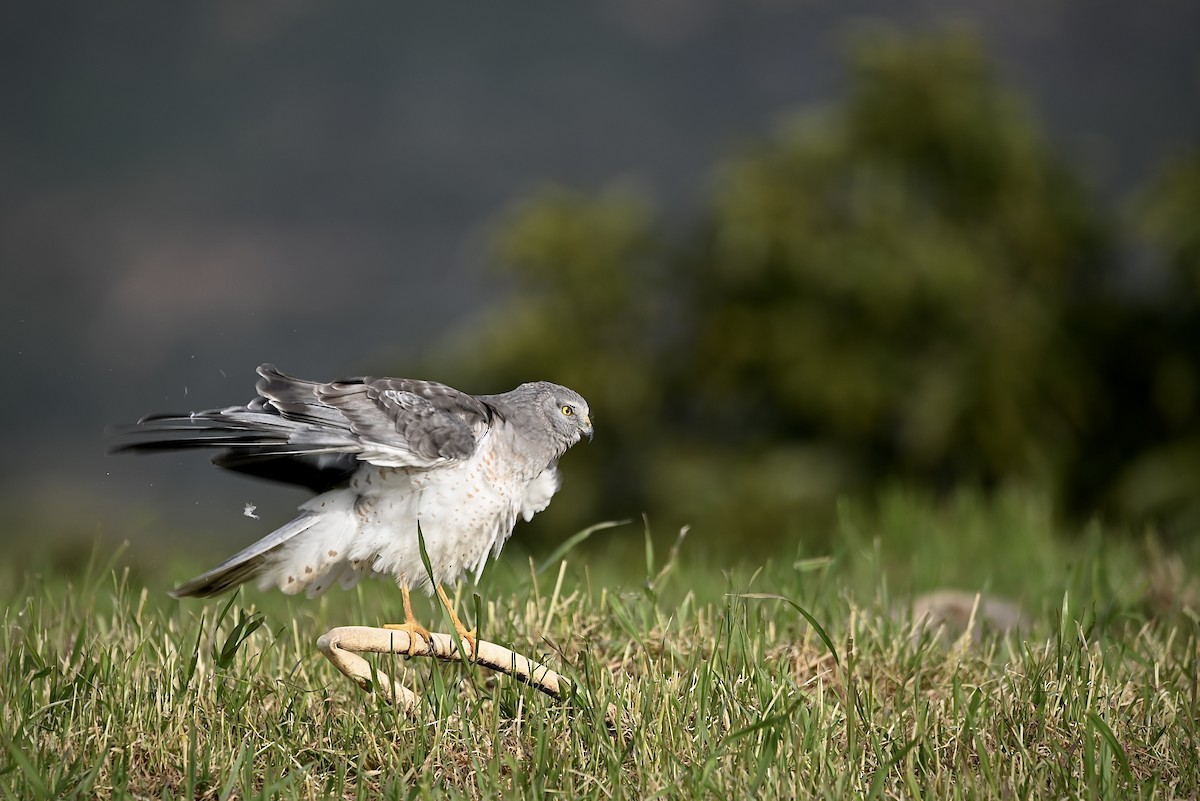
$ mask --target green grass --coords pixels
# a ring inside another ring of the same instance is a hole
[[[9,570],[0,586],[6,605],[0,642],[0,793],[10,798],[744,798],[1003,798],[1193,797],[1200,789],[1198,597],[1185,559],[1142,540],[1093,527],[1077,534],[1058,530],[1043,503],[1018,493],[990,502],[969,494],[938,507],[896,491],[873,507],[843,507],[829,553],[789,542],[766,564],[718,565],[699,542],[685,541],[676,556],[649,548],[638,525],[604,531],[538,573],[516,553],[506,554],[477,588],[463,588],[462,604],[471,611],[478,593],[481,636],[541,659],[576,680],[575,696],[561,703],[485,671],[388,656],[377,663],[426,695],[428,720],[414,721],[358,690],[319,655],[313,643],[330,626],[400,619],[399,591],[378,581],[311,602],[247,590],[228,603],[174,602],[163,590],[189,568],[150,578],[127,568],[125,553],[70,575]],[[994,592],[1020,602],[1029,623],[1022,631],[977,641],[911,634],[907,612],[913,594],[942,585]],[[604,725],[610,705],[619,713],[616,733]]]

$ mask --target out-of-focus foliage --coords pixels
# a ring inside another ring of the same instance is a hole
[[[1159,247],[1166,258],[1173,289],[1192,292],[1196,299],[1200,301],[1200,151],[1171,161],[1153,182],[1142,204],[1141,226],[1146,236]]]
[[[844,108],[834,115],[797,125],[757,153],[726,168],[701,256],[689,271],[696,289],[694,371],[707,403],[727,407],[729,419],[756,419],[766,444],[787,438],[824,441],[870,477],[882,471],[922,478],[1052,476],[1081,419],[1087,387],[1083,370],[1062,331],[1073,276],[1099,265],[1098,226],[1076,188],[1043,147],[1015,101],[994,83],[976,50],[963,40],[904,43],[887,40],[864,45],[856,60],[856,82]]]
[[[1199,291],[1164,308],[1142,302],[1135,312],[1111,281],[1116,252],[1111,224],[1041,137],[1022,103],[996,79],[974,40],[964,35],[916,40],[878,35],[857,43],[848,97],[836,108],[803,116],[754,149],[719,168],[701,221],[665,225],[636,194],[616,190],[594,196],[548,189],[517,205],[498,227],[497,262],[517,286],[512,301],[457,350],[470,385],[504,386],[539,375],[573,386],[589,398],[597,417],[597,443],[570,458],[574,503],[554,520],[565,525],[640,512],[758,541],[814,532],[812,515],[840,492],[896,480],[925,485],[1036,483],[1085,509],[1100,502],[1131,512],[1180,509],[1188,503],[1180,467],[1200,451],[1176,435],[1196,429],[1196,350],[1154,335],[1142,342],[1128,327],[1173,314],[1194,327]],[[1180,274],[1200,290],[1197,168],[1169,172],[1146,204],[1146,227]],[[1110,382],[1134,380],[1150,369],[1149,395]],[[1134,460],[1156,454],[1143,468]]]
[[[1133,517],[1151,517],[1169,521],[1177,532],[1200,532],[1200,155],[1199,151],[1168,162],[1142,195],[1137,216],[1144,242],[1157,256],[1153,264],[1163,272],[1161,291],[1146,300],[1130,301],[1110,309],[1104,334],[1094,340],[1096,362],[1104,366],[1109,398],[1103,427],[1095,431],[1096,450],[1104,452],[1116,475],[1109,499],[1118,511]]]

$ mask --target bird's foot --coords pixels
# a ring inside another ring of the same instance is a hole
[[[451,601],[443,588],[439,584],[436,591],[439,598],[447,610],[458,636],[467,646],[467,656],[472,659],[476,656],[477,637],[475,629],[467,629],[457,614]]]
[[[416,621],[412,608],[409,588],[406,580],[401,586],[405,618],[405,622],[401,624],[385,624],[384,629],[406,631],[409,635],[409,646],[406,654],[411,657],[418,651],[416,644],[416,634],[423,638],[423,643],[427,649],[433,640],[428,629]]]
[[[422,625],[414,620],[409,620],[404,623],[396,624],[386,624],[382,627],[387,630],[404,631],[409,634],[409,643],[407,651],[407,656],[412,656],[419,652],[427,649],[432,637],[430,631]],[[418,636],[422,639],[422,648],[417,647]]]
[[[468,655],[472,660],[475,656],[477,651],[477,629],[467,629],[457,617],[454,621],[456,631],[463,642],[469,647],[467,649]]]

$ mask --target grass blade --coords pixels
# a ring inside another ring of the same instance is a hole
[[[840,666],[840,661],[834,644],[824,628],[811,613],[785,596],[767,593],[744,593],[733,595],[738,598],[762,600],[777,600],[785,602],[803,616],[814,629],[833,657],[836,663]]]
[[[537,567],[535,572],[539,575],[560,561],[568,553],[596,532],[629,524],[631,520],[625,520],[601,522],[576,533],[566,540],[557,548]]]
[[[1099,733],[1113,751],[1124,778],[1131,787],[1134,783],[1133,774],[1125,752],[1112,730],[1104,720],[1094,711],[1090,711],[1087,718],[1091,724]]]

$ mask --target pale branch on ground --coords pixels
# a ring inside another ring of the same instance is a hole
[[[444,633],[432,633],[429,640],[405,631],[359,626],[346,626],[332,629],[318,639],[318,648],[340,671],[367,692],[379,692],[387,700],[400,706],[410,713],[415,713],[420,704],[419,696],[374,667],[358,654],[373,653],[420,657],[430,657],[444,661],[463,661],[463,654],[452,635]],[[564,698],[570,686],[569,680],[544,665],[494,643],[478,639],[472,663],[512,677],[556,699]],[[410,655],[410,638],[413,649]]]

